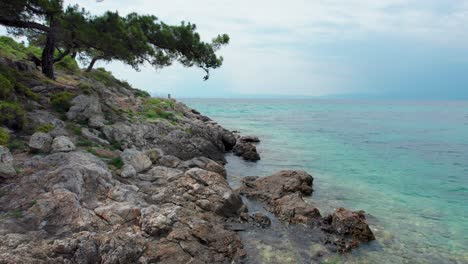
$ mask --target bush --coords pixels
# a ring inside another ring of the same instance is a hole
[[[39,47],[32,46],[26,47],[22,44],[17,42],[13,39],[9,37],[5,36],[0,36],[0,54],[1,54],[8,58],[16,60],[27,59],[30,53],[38,57],[42,56],[41,55],[42,51]]]
[[[59,69],[65,70],[72,73],[75,73],[79,71],[79,67],[75,59],[70,56],[65,56],[62,60],[54,64],[55,66]],[[58,57],[58,54],[57,55]]]
[[[44,124],[37,127],[36,126],[35,132],[39,132],[48,133],[54,129],[55,129],[55,126],[54,125],[49,123],[50,124]]]
[[[121,169],[124,165],[124,163],[122,159],[120,158],[122,157],[117,157],[113,159],[109,162],[109,165],[111,165],[118,169]]]
[[[88,95],[92,94],[94,90],[92,86],[85,83],[80,83],[78,86],[78,87],[83,93]]]
[[[22,106],[16,102],[10,102],[0,101],[0,124],[1,124],[13,129],[21,129],[25,126],[26,122],[26,119],[25,112]]]
[[[16,83],[15,88],[15,89],[18,93],[23,95],[35,101],[38,101],[39,99],[39,95],[35,93],[27,87],[20,83]]]
[[[11,139],[7,146],[11,150],[24,150],[28,148],[27,144],[25,142],[18,139],[13,139],[12,141]]]
[[[10,136],[8,132],[3,128],[0,127],[0,145],[4,145],[8,144],[9,140],[10,140]]]
[[[142,90],[136,89],[133,90],[135,96],[139,97],[143,97],[146,98],[150,97],[150,94],[147,92]]]
[[[107,86],[120,86],[129,89],[133,89],[129,83],[128,82],[119,80],[113,76],[111,72],[107,71],[103,68],[98,68],[88,73],[85,73],[93,79],[106,85]]]
[[[0,72],[0,99],[7,99],[11,97],[14,85],[14,83],[13,83],[2,74]]]
[[[63,91],[56,94],[51,97],[51,102],[54,109],[59,112],[66,112],[70,109],[71,105],[71,100],[76,96],[72,93],[67,91]]]

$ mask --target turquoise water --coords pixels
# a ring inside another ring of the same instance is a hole
[[[468,101],[428,102],[411,102],[316,100],[252,100],[188,99],[182,100],[227,128],[258,136],[263,140],[258,147],[262,160],[254,164],[242,162],[232,158],[227,167],[230,172],[239,176],[254,175],[267,175],[282,169],[303,169],[314,175],[314,194],[311,199],[324,212],[329,212],[340,205],[355,210],[364,210],[370,214],[370,221],[378,241],[342,259],[349,262],[388,263],[468,263]]]

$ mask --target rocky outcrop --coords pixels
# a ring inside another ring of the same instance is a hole
[[[304,224],[315,230],[314,232],[320,232],[324,239],[325,245],[334,251],[344,252],[375,239],[373,234],[365,220],[365,216],[363,212],[353,212],[343,208],[337,209],[336,212],[326,217],[322,217],[318,209],[312,205],[304,201],[303,196],[307,196],[312,195],[313,177],[304,171],[282,171],[270,176],[261,178],[255,177],[247,177],[243,179],[243,186],[238,189],[239,193],[247,197],[265,202],[268,206],[268,210],[275,214],[279,219],[290,224]]]
[[[0,146],[0,178],[10,178],[16,176],[16,173],[13,162],[14,161],[13,157],[10,152],[9,149],[3,146]]]
[[[259,137],[251,136],[237,136],[236,143],[232,150],[235,155],[241,157],[245,160],[250,161],[256,161],[260,160],[260,156],[257,151],[256,147],[254,143],[257,143],[261,141],[257,138]]]
[[[135,170],[137,173],[142,172],[147,170],[152,166],[152,162],[148,156],[143,152],[139,151],[135,149],[125,149],[120,156],[126,165],[127,166],[132,166]]]

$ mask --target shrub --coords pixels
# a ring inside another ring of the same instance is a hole
[[[83,93],[88,95],[92,94],[94,90],[92,86],[85,83],[80,83],[78,86],[78,87]]]
[[[82,134],[81,130],[81,126],[75,123],[71,122],[67,122],[68,123],[66,125],[67,129],[71,130],[74,134],[80,136]]]
[[[71,105],[71,100],[76,96],[72,93],[67,91],[63,91],[53,95],[51,98],[51,102],[54,109],[59,112],[66,112],[70,109]]]
[[[54,64],[59,69],[65,70],[70,72],[73,73],[74,73],[79,71],[79,67],[75,59],[70,56],[65,56],[62,60]]]
[[[33,92],[32,90],[20,83],[16,83],[15,88],[15,89],[18,93],[23,95],[31,99],[36,101],[39,100],[39,95]]]
[[[113,158],[109,163],[109,165],[111,165],[118,169],[121,169],[124,165],[124,163],[122,159],[120,158],[122,157],[115,157],[117,158]]]
[[[3,128],[0,127],[0,145],[4,145],[8,144],[9,140],[10,140],[10,136],[8,132]]]
[[[88,73],[85,73],[93,79],[106,85],[107,86],[120,86],[129,89],[133,89],[129,83],[128,82],[119,80],[113,76],[111,72],[107,71],[103,68],[98,68]]]
[[[12,94],[13,89],[14,87],[14,83],[1,73],[0,74],[0,99],[9,99]]]
[[[55,126],[53,124],[47,123],[49,124],[44,124],[37,127],[36,126],[35,132],[39,132],[48,133],[54,129],[55,129]]]
[[[136,89],[133,90],[134,95],[138,97],[142,97],[146,98],[150,97],[150,94],[147,92],[142,90]]]
[[[17,129],[21,129],[25,126],[26,122],[26,119],[25,112],[22,106],[16,102],[10,102],[0,101],[0,124],[4,125],[10,128]]]
[[[25,142],[18,139],[13,139],[12,141],[11,139],[7,146],[11,150],[23,150],[28,148],[27,144]]]

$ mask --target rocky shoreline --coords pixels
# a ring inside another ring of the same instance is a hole
[[[283,171],[268,177],[248,177],[243,180],[243,186],[236,191],[231,188],[226,179],[225,154],[231,152],[247,161],[260,160],[255,144],[259,142],[258,138],[238,135],[220,126],[209,118],[175,100],[139,96],[138,92],[120,82],[103,82],[91,76],[61,73],[61,81],[46,81],[38,76],[35,70],[17,62],[1,61],[5,65],[23,73],[17,80],[38,95],[36,100],[22,99],[27,109],[28,128],[21,132],[9,131],[17,142],[23,142],[26,146],[13,149],[0,145],[0,263],[233,263],[256,262],[244,248],[245,238],[242,233],[246,231],[262,232],[268,229],[273,221],[285,226],[298,227],[322,247],[307,261],[321,261],[333,252],[345,253],[362,244],[375,239],[365,220],[364,212],[354,212],[341,208],[329,216],[322,216],[317,208],[305,202],[301,197],[313,194],[313,176],[301,171]],[[56,111],[54,99],[58,92],[73,94],[66,111]],[[272,214],[251,211],[248,205],[253,201],[261,204]]]

